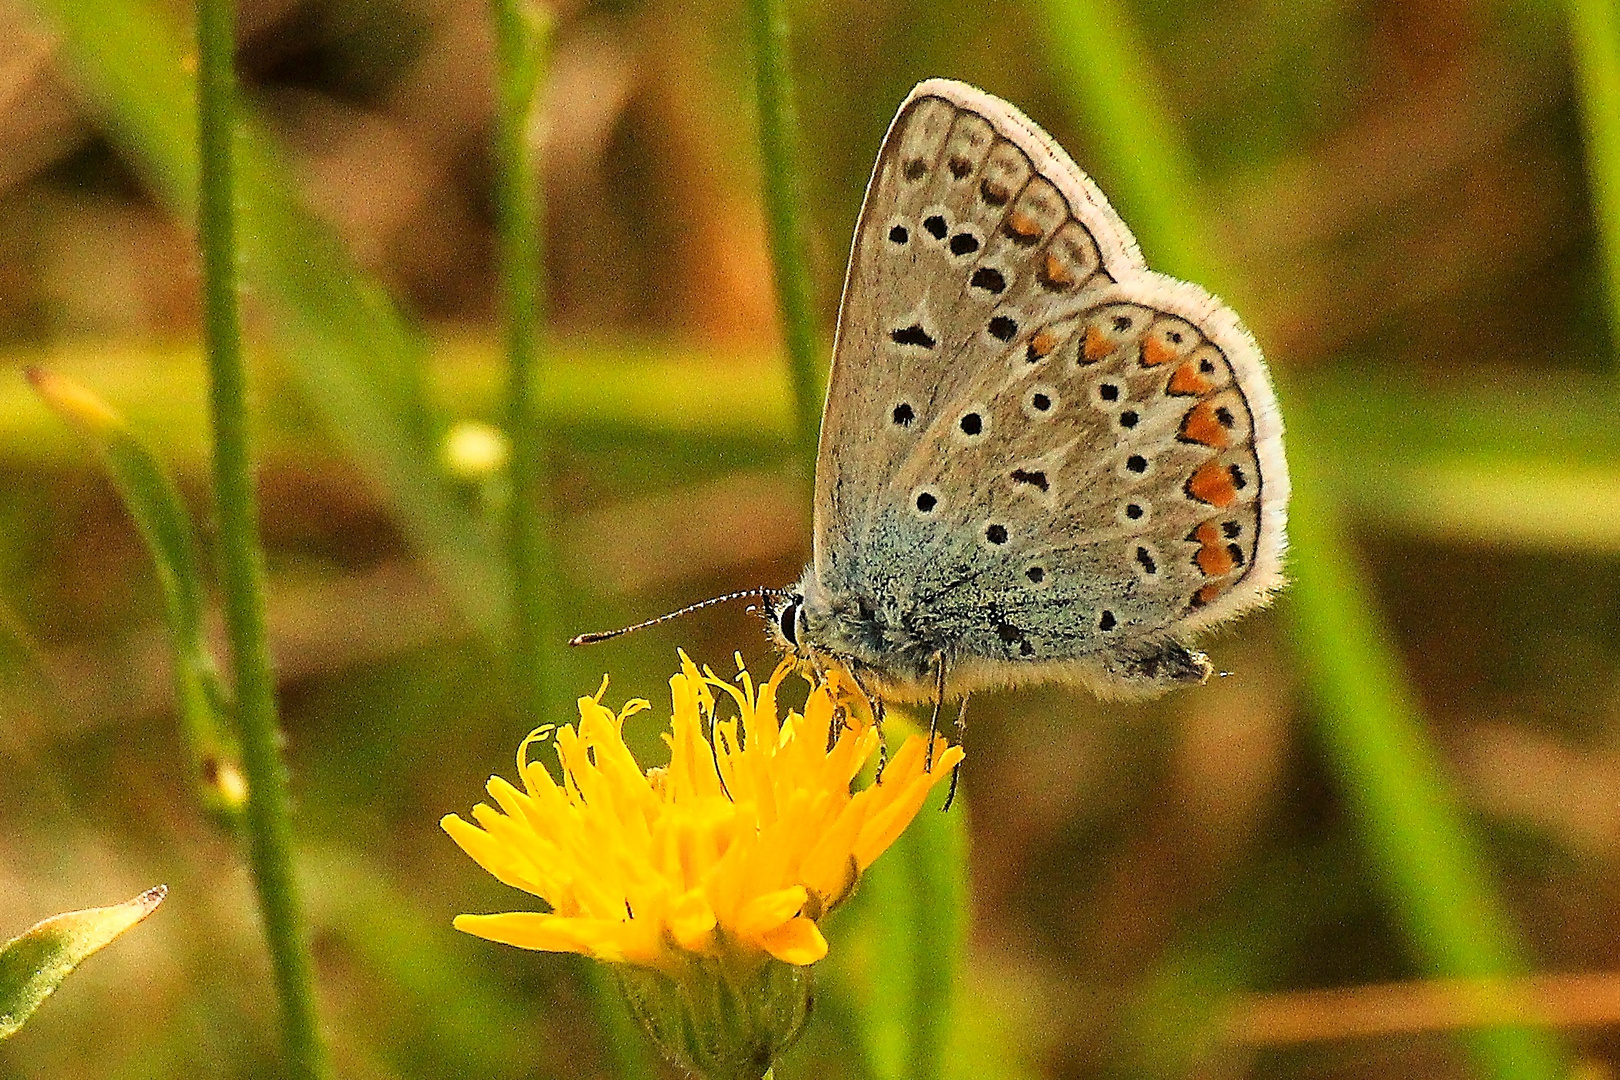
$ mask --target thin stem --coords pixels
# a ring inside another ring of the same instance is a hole
[[[546,715],[551,646],[548,560],[545,540],[543,490],[544,450],[536,400],[536,373],[540,319],[541,239],[538,228],[541,214],[538,171],[526,136],[550,27],[526,16],[519,0],[490,0],[497,54],[498,101],[495,120],[496,205],[500,252],[500,281],[508,341],[507,420],[512,449],[510,471],[512,490],[507,528],[512,595],[512,652],[520,706],[529,718]]]
[[[245,815],[251,867],[258,893],[283,1019],[287,1074],[313,1080],[330,1075],[314,1012],[312,960],[293,880],[290,823],[264,617],[264,574],[247,442],[244,367],[242,362],[233,191],[234,19],[233,0],[198,0],[200,196],[199,224],[203,277],[204,323],[210,376],[215,492],[218,512],[226,622],[232,652],[243,767],[249,789]]]
[[[818,434],[820,409],[817,338],[797,179],[798,129],[792,102],[792,83],[788,68],[788,25],[782,0],[747,0],[756,62],[756,80],[767,226],[790,369],[797,446],[807,467],[813,466]]]
[[[1569,0],[1571,42],[1578,83],[1578,96],[1583,123],[1588,180],[1600,239],[1610,316],[1610,331],[1615,353],[1620,355],[1620,13],[1614,0]]]

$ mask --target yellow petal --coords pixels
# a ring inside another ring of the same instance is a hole
[[[694,952],[707,952],[713,941],[713,933],[717,924],[715,912],[701,890],[695,889],[678,898],[672,907],[668,919],[671,936],[684,948]]]
[[[798,915],[807,898],[807,891],[801,884],[771,893],[754,897],[744,904],[736,916],[735,934],[748,940],[756,939]]]
[[[828,950],[827,942],[814,921],[801,916],[793,919],[767,934],[761,941],[765,951],[777,959],[787,963],[801,966],[813,964],[824,958]]]
[[[489,833],[451,813],[440,820],[441,826],[462,849],[480,866],[504,884],[529,891],[530,880],[527,873],[526,860],[515,854],[509,846],[499,843]]]
[[[656,937],[649,928],[629,920],[618,922],[607,920],[572,918],[547,913],[515,912],[487,915],[460,915],[452,922],[456,929],[489,940],[531,950],[579,953],[609,962],[650,963],[658,955]]]

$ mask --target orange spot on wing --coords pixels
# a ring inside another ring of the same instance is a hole
[[[1221,577],[1237,567],[1237,561],[1226,545],[1215,522],[1207,521],[1198,526],[1188,538],[1201,545],[1193,560],[1202,573],[1210,577]]]
[[[1175,359],[1177,354],[1171,347],[1160,340],[1154,335],[1150,334],[1144,338],[1142,343],[1141,362],[1144,367],[1153,367],[1161,365]]]
[[[1227,430],[1216,418],[1213,407],[1208,401],[1201,401],[1186,414],[1180,428],[1179,437],[1184,441],[1196,443],[1216,449],[1223,449],[1228,445],[1229,439]]]
[[[1186,483],[1185,490],[1190,496],[1202,502],[1223,508],[1236,502],[1237,493],[1228,470],[1219,461],[1211,460],[1198,468]]]
[[[1008,215],[1004,225],[1005,232],[1013,239],[1031,242],[1039,239],[1043,233],[1042,226],[1028,215],[1015,211]]]
[[[1236,562],[1224,546],[1217,543],[1203,545],[1195,557],[1198,567],[1206,576],[1215,577],[1223,576],[1235,568]]]
[[[1199,588],[1193,596],[1192,603],[1193,607],[1201,607],[1213,601],[1224,590],[1220,583],[1210,583]]]
[[[1048,329],[1042,329],[1034,335],[1029,344],[1030,350],[1038,357],[1044,357],[1050,354],[1056,347],[1058,343],[1057,336]]]
[[[1109,355],[1113,348],[1113,344],[1101,330],[1094,326],[1089,326],[1086,332],[1084,342],[1084,356],[1087,361],[1094,362],[1100,360]]]
[[[1075,284],[1075,276],[1068,266],[1055,253],[1047,251],[1040,270],[1037,275],[1039,282],[1048,290],[1055,291],[1069,288]]]
[[[1188,361],[1181,364],[1172,376],[1166,389],[1167,394],[1178,396],[1202,396],[1214,389],[1213,383],[1200,373],[1192,362]]]

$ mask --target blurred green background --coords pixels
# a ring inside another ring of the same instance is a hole
[[[1620,1029],[1598,1023],[1462,1038],[1397,1014],[1354,1037],[1293,1039],[1244,1018],[1264,994],[1510,969],[1603,974],[1620,959],[1620,399],[1610,321],[1620,170],[1620,23],[1609,3],[1413,1],[853,3],[790,3],[812,270],[826,340],[863,184],[887,122],[911,84],[933,74],[966,79],[1015,102],[1062,141],[1138,229],[1150,264],[1195,276],[1235,300],[1278,374],[1299,478],[1295,591],[1205,643],[1226,677],[1151,705],[1105,706],[1063,689],[975,698],[962,804],[846,910],[832,918],[818,1015],[779,1077],[1412,1077],[1620,1075]],[[502,417],[491,185],[492,41],[480,0],[242,0],[239,58],[253,133],[244,136],[244,241],[271,626],[324,1021],[342,1077],[595,1077],[650,1069],[574,958],[518,953],[453,933],[454,914],[525,906],[456,851],[435,822],[472,804],[538,718],[520,713],[498,639],[501,482],[450,476],[440,452],[450,422]],[[175,714],[162,600],[145,548],[95,457],[26,389],[22,367],[45,363],[111,400],[170,465],[207,536],[206,419],[193,236],[187,5],[117,0],[0,0],[0,939],[49,914],[171,885],[164,908],[78,974],[0,1054],[0,1077],[276,1076],[275,1013],[251,889],[235,842],[198,804]],[[808,555],[808,511],[790,445],[791,407],[764,231],[746,24],[738,4],[659,0],[561,7],[536,141],[544,168],[547,341],[542,388],[558,635],[620,624],[733,588],[791,581]],[[739,648],[759,675],[775,663],[751,615],[720,608],[673,626],[553,659],[551,721],[611,671],[610,701],[644,695],[663,708],[677,644],[720,669]],[[915,1054],[921,995],[890,1016],[893,935],[950,959],[958,909],[951,873],[924,865],[960,824],[968,832],[966,946],[943,1042]],[[1582,1015],[1620,1019],[1618,979],[1589,985]]]

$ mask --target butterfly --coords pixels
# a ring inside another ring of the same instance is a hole
[[[1054,682],[1079,683],[1104,698],[1144,698],[1208,678],[1211,662],[1185,644],[1194,634],[1265,602],[1281,584],[1289,485],[1280,414],[1258,345],[1234,312],[1200,286],[1149,270],[1130,231],[1095,185],[1049,135],[1009,103],[964,83],[931,78],[904,100],[882,143],[858,219],[840,308],[816,464],[812,561],[796,585],[757,591],[772,639],[785,653],[821,670],[838,665],[876,702],[945,701],[988,687]]]

